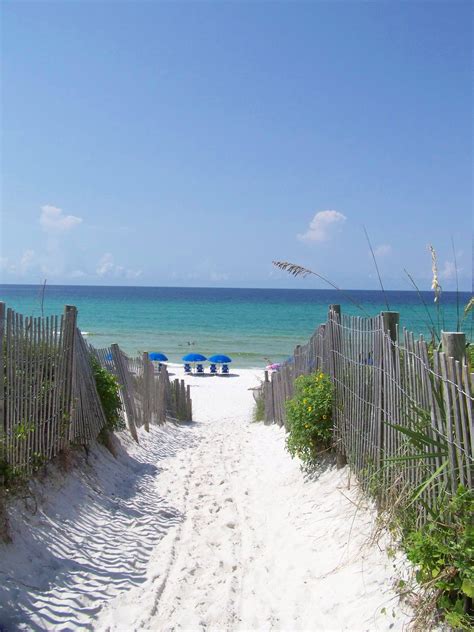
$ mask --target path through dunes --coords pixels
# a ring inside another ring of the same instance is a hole
[[[9,547],[2,547],[0,554],[6,563],[1,570],[0,603],[4,606],[0,619],[5,629],[62,630],[87,629],[116,630],[399,630],[408,622],[392,589],[391,562],[376,546],[365,546],[373,523],[373,514],[354,505],[355,491],[347,491],[347,471],[326,471],[317,481],[305,482],[298,465],[284,450],[284,434],[280,429],[251,423],[253,397],[250,388],[258,383],[258,372],[244,370],[236,377],[190,377],[196,423],[177,426],[169,424],[140,435],[140,447],[127,440],[128,454],[123,452],[116,461],[101,449],[92,451],[87,468],[70,473],[65,483],[47,484],[42,497],[37,486],[38,509]],[[15,533],[20,516],[11,524]]]
[[[355,508],[356,494],[347,490],[347,471],[327,471],[315,482],[305,482],[297,463],[291,460],[284,448],[284,432],[279,429],[252,423],[253,396],[249,388],[258,383],[258,373],[241,370],[239,378],[190,378],[196,420],[194,445],[161,462],[156,488],[160,496],[170,497],[184,518],[154,550],[150,563],[149,583],[114,599],[100,618],[98,627],[113,630],[387,630],[402,629],[410,618],[400,609],[394,590],[391,564],[379,547],[366,545],[375,519],[371,512]]]

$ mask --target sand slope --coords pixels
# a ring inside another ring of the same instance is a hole
[[[409,621],[392,588],[392,564],[378,546],[366,544],[373,524],[373,511],[358,507],[356,489],[347,490],[348,471],[328,470],[312,481],[305,481],[299,467],[285,452],[283,430],[250,422],[253,403],[251,390],[260,376],[256,371],[244,370],[236,377],[190,378],[196,423],[154,428],[147,437],[142,431],[140,447],[127,442],[127,450],[116,460],[95,449],[89,468],[71,473],[59,492],[50,484],[37,512],[24,527],[13,521],[20,532],[13,545],[1,548],[2,563],[1,578],[9,577],[5,588],[0,588],[0,603],[7,604],[1,616],[5,626],[33,629],[180,630],[400,630]]]

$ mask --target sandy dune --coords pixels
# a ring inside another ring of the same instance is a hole
[[[152,429],[150,434],[141,433],[140,447],[123,438],[126,449],[116,461],[101,448],[92,450],[87,467],[45,485],[35,484],[36,514],[31,513],[28,523],[20,526],[21,503],[17,504],[12,521],[15,543],[1,548],[0,601],[4,608],[0,617],[4,629],[57,630],[92,629],[113,630],[401,630],[409,620],[394,591],[392,563],[378,546],[367,544],[373,522],[373,511],[360,507],[354,487],[347,489],[348,470],[328,470],[312,481],[305,481],[297,462],[291,460],[284,449],[284,433],[280,429],[250,422],[253,404],[252,392],[248,389],[258,383],[259,373],[242,369],[237,377],[190,377],[196,423]]]

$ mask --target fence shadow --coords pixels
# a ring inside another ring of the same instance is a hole
[[[38,511],[25,521],[24,510],[19,501],[12,509],[11,520],[14,541],[12,545],[0,547],[2,566],[0,570],[0,601],[2,608],[0,623],[7,631],[25,627],[30,630],[59,629],[78,629],[91,626],[91,619],[106,602],[118,594],[144,582],[151,552],[170,529],[176,528],[183,520],[182,512],[167,498],[157,493],[155,484],[160,462],[192,444],[194,437],[170,425],[170,433],[156,429],[156,435],[133,456],[122,448],[116,459],[102,446],[94,445],[87,458],[84,454],[65,482],[64,475],[51,464],[48,479],[52,481],[56,492],[45,497],[40,482],[31,481],[31,489],[37,499]]]
[[[302,466],[302,470],[304,474],[305,481],[309,481],[313,482],[318,480],[321,475],[328,471],[336,468],[336,455],[332,453],[325,453],[317,456],[317,461],[310,465]]]

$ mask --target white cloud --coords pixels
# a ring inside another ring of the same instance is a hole
[[[19,270],[21,274],[27,273],[32,266],[34,261],[35,255],[34,251],[28,248],[23,254],[20,260],[19,265]]]
[[[202,278],[200,273],[196,271],[192,271],[185,274],[184,277],[187,280],[197,280],[201,278]],[[178,275],[178,278],[181,278],[182,276],[183,275]]]
[[[105,253],[101,258],[98,263],[96,270],[97,276],[106,276],[114,272],[116,267],[114,263],[114,259],[111,253]]]
[[[14,275],[17,277],[23,277],[32,269],[38,266],[36,259],[35,252],[30,249],[24,251],[19,260],[14,261],[6,257],[0,257],[0,270],[10,275]]]
[[[448,261],[448,260],[444,262],[444,266],[440,272],[440,277],[446,280],[451,280],[456,278],[456,266],[454,261]],[[462,272],[462,268],[458,267],[457,271],[458,273]]]
[[[210,274],[210,280],[214,282],[226,281],[230,278],[228,273],[212,272]]]
[[[110,277],[132,279],[139,278],[142,274],[142,270],[138,270],[128,269],[121,265],[115,263],[113,255],[110,253],[105,253],[99,261],[96,270],[96,274],[101,277]]]
[[[15,272],[16,271],[16,267],[14,263],[9,260],[8,257],[0,257],[0,271],[11,274]]]
[[[44,231],[55,233],[68,231],[84,221],[79,217],[71,215],[64,215],[62,209],[49,205],[45,205],[41,207],[40,224]]]
[[[380,244],[374,248],[374,253],[376,257],[382,257],[390,255],[392,252],[392,246],[388,244]]]
[[[316,213],[311,221],[307,231],[303,234],[298,235],[299,240],[313,242],[320,242],[327,241],[333,232],[335,227],[345,222],[347,218],[346,216],[339,212],[334,210],[325,210]]]
[[[86,274],[83,270],[77,269],[75,270],[74,270],[70,273],[70,277],[75,279],[82,278],[86,276]]]

